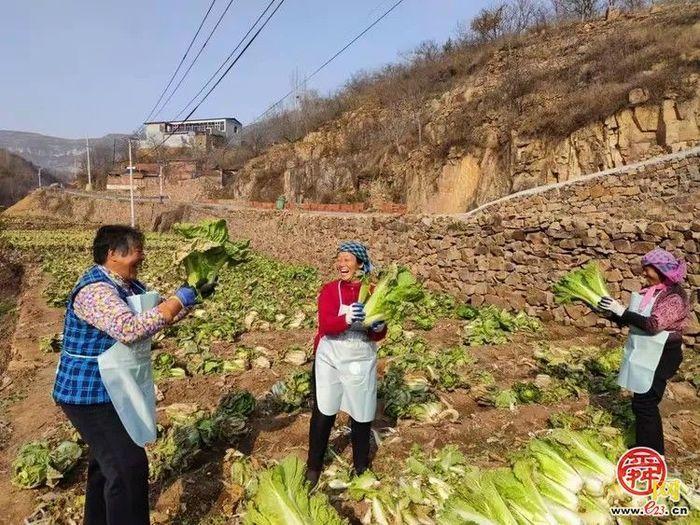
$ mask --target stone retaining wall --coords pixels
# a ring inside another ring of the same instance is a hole
[[[608,323],[579,305],[562,307],[555,304],[550,287],[563,273],[592,259],[598,260],[606,271],[613,293],[624,301],[642,283],[638,277],[640,257],[656,246],[662,246],[685,258],[689,265],[688,288],[694,300],[694,317],[700,314],[696,293],[700,282],[700,150],[688,154],[641,166],[626,172],[582,179],[573,183],[503,200],[469,215],[451,216],[416,216],[283,212],[269,210],[230,210],[201,205],[189,205],[181,215],[190,220],[214,216],[226,216],[233,236],[251,238],[255,249],[285,260],[310,263],[330,275],[336,247],[341,240],[358,239],[368,244],[372,255],[379,264],[396,261],[407,265],[433,288],[448,291],[476,305],[487,303],[525,310],[542,318],[587,327]],[[128,220],[128,205],[122,202],[109,202],[47,194],[42,209],[62,208],[51,200],[70,199],[71,217],[96,222]],[[166,207],[159,204],[139,204],[139,222],[148,228]],[[697,344],[697,319],[694,319],[688,343]]]

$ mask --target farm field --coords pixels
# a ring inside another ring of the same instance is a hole
[[[497,476],[528,468],[522,454],[536,443],[571,436],[588,436],[602,456],[613,462],[632,437],[629,397],[614,384],[624,338],[619,334],[542,322],[521,312],[507,312],[491,306],[473,308],[457,298],[426,290],[420,300],[394,308],[388,336],[379,349],[380,401],[373,429],[373,472],[376,477],[350,478],[349,430],[345,416],[339,417],[332,435],[328,466],[317,491],[316,504],[333,506],[325,515],[360,523],[465,523],[463,511],[479,505],[466,497],[474,492],[478,469],[492,473],[493,485],[503,495],[507,483]],[[316,296],[322,282],[316,268],[279,262],[251,250],[246,261],[222,272],[217,292],[193,311],[186,320],[154,338],[153,362],[158,394],[159,440],[147,448],[151,465],[151,507],[153,524],[213,525],[250,522],[268,481],[264,472],[281,461],[292,469],[291,455],[305,461],[309,421],[310,372],[316,319]],[[2,221],[0,250],[22,267],[20,288],[3,291],[1,333],[6,334],[0,365],[7,362],[0,386],[0,524],[81,524],[81,500],[87,463],[84,449],[63,473],[58,467],[47,475],[15,463],[24,445],[38,441],[52,455],[60,443],[81,444],[50,396],[58,354],[65,298],[80,274],[90,265],[93,228],[72,224],[50,224],[14,219]],[[700,487],[700,357],[688,352],[662,403],[670,473],[692,487]],[[188,244],[175,234],[147,234],[146,259],[139,278],[163,294],[171,291],[184,280],[174,259]],[[600,515],[611,519],[602,506],[623,497],[610,486],[596,496],[582,495],[575,507],[586,523],[604,523]],[[77,449],[64,445],[64,459]],[[17,486],[18,476],[23,477],[26,488]]]

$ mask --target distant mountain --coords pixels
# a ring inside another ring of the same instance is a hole
[[[38,186],[38,167],[21,157],[4,149],[0,149],[0,206],[10,206],[21,199]],[[57,182],[57,178],[48,170],[42,170],[42,185],[48,185],[54,182]]]
[[[76,164],[80,166],[85,154],[85,139],[67,139],[43,135],[36,133],[7,130],[0,130],[0,147],[10,152],[18,155],[36,165],[50,170],[57,176],[64,180],[71,180],[76,175]],[[100,138],[90,138],[91,149],[96,148],[112,150],[115,140],[120,141],[129,136],[121,134],[109,134]]]

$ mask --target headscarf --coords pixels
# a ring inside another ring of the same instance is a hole
[[[644,310],[646,306],[658,292],[662,292],[666,290],[669,285],[680,283],[684,278],[686,274],[686,262],[677,260],[670,252],[660,248],[656,248],[642,257],[642,266],[652,266],[661,273],[665,281],[642,290],[644,293],[640,305],[640,309]]]
[[[373,266],[370,260],[367,247],[361,243],[354,241],[342,242],[338,248],[337,253],[346,252],[353,254],[361,264],[363,272],[366,274],[372,272]]]
[[[642,257],[642,266],[652,266],[656,269],[671,283],[676,284],[682,282],[686,275],[687,267],[685,262],[677,260],[672,254],[665,250],[660,248],[656,248]]]

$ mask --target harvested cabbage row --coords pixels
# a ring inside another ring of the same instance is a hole
[[[402,472],[394,479],[387,478],[379,480],[370,471],[357,478],[350,478],[348,464],[339,468],[332,465],[323,481],[330,489],[344,490],[344,498],[367,501],[368,510],[361,523],[393,525],[408,523],[458,525],[469,523],[489,525],[518,525],[524,523],[559,524],[615,524],[609,512],[611,505],[644,505],[644,498],[632,500],[621,491],[615,482],[615,460],[626,450],[620,434],[610,428],[604,435],[558,429],[530,441],[526,447],[518,452],[509,467],[481,469],[470,465],[456,447],[449,445],[429,456],[415,445]],[[683,503],[697,509],[698,497],[690,488],[682,486]]]

